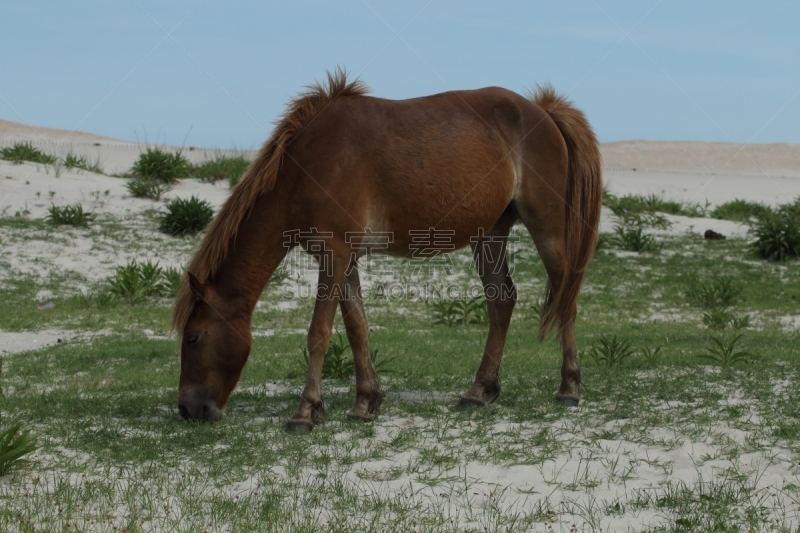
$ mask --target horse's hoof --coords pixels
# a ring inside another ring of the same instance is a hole
[[[555,400],[560,404],[566,407],[577,407],[579,404],[579,399],[574,397],[556,395]]]
[[[311,423],[299,421],[293,421],[288,421],[285,429],[288,433],[293,434],[303,434],[312,432],[313,426]]]
[[[475,407],[482,407],[486,404],[482,401],[469,398],[461,397],[456,407],[459,410],[466,410]]]
[[[368,414],[359,414],[350,412],[346,416],[347,420],[358,422],[366,423],[372,421],[372,416]]]

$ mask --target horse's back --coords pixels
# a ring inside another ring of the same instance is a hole
[[[317,202],[319,217],[332,216],[336,209],[344,210],[353,227],[362,225],[376,231],[393,231],[399,250],[407,246],[407,230],[435,228],[454,232],[455,245],[463,246],[478,227],[491,228],[511,203],[525,166],[520,157],[524,147],[533,144],[544,134],[552,135],[553,125],[547,114],[526,98],[502,88],[490,87],[474,90],[449,92],[405,100],[390,100],[365,96],[342,97],[334,101],[310,123],[292,145],[290,161],[297,166],[296,176],[305,182],[303,203]]]

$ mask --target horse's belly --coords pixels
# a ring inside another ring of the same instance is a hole
[[[371,229],[391,233],[393,241],[386,252],[403,256],[417,249],[422,243],[431,249],[447,250],[462,248],[481,235],[489,233],[512,200],[516,183],[514,172],[510,165],[504,162],[492,168],[485,168],[459,173],[416,175],[411,179],[394,187],[394,194],[383,196],[377,209],[371,210],[370,223],[375,226]]]

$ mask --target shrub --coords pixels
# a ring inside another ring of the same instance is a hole
[[[112,292],[128,300],[132,305],[147,297],[168,295],[170,291],[169,281],[161,267],[148,261],[144,263],[138,263],[134,260],[124,266],[116,266],[114,275],[108,279]]]
[[[767,206],[761,203],[751,202],[741,199],[735,199],[735,200],[723,203],[715,208],[711,211],[711,217],[718,219],[723,219],[741,222],[749,222],[753,219],[759,219],[771,213],[771,209]]]
[[[126,186],[129,192],[133,197],[142,198],[148,198],[159,201],[162,195],[163,194],[171,189],[171,188],[168,184],[155,181],[151,179],[143,178],[139,178],[128,182]]]
[[[654,251],[657,247],[654,237],[649,234],[645,234],[641,226],[630,227],[622,225],[618,225],[615,229],[615,233],[609,239],[610,243],[624,250],[638,252]]]
[[[131,169],[131,174],[136,177],[152,180],[157,182],[170,184],[189,176],[192,166],[180,151],[173,153],[165,152],[158,148],[148,148],[145,153],[140,154],[139,158],[134,164]]]
[[[710,282],[703,283],[696,279],[690,279],[686,294],[688,298],[695,304],[708,309],[716,309],[730,307],[736,304],[740,297],[743,287],[730,276],[715,276]]]
[[[800,214],[795,215],[793,203],[786,206],[782,206],[773,214],[768,215],[761,219],[751,228],[757,239],[752,245],[758,256],[764,259],[772,261],[782,261],[792,258],[800,257]]]
[[[0,149],[0,159],[9,160],[18,164],[24,161],[45,164],[53,164],[57,162],[57,157],[44,153],[36,148],[29,142],[19,142],[10,147]]]
[[[231,187],[240,181],[243,175],[246,171],[250,163],[243,155],[232,156],[218,155],[214,159],[207,161],[200,165],[195,166],[192,171],[193,176],[203,181],[215,182],[222,180],[228,180]]]
[[[81,204],[77,204],[70,206],[66,206],[60,207],[53,205],[48,209],[48,213],[44,220],[54,225],[71,225],[75,227],[88,227],[90,223],[96,219],[96,215],[90,211],[84,211]]]
[[[201,200],[194,195],[188,199],[175,198],[166,204],[167,212],[162,214],[161,220],[159,226],[160,231],[174,236],[193,235],[203,230],[213,218],[213,211],[207,201]]]

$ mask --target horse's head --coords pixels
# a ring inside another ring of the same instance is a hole
[[[189,284],[195,299],[194,308],[184,327],[181,342],[181,369],[179,389],[179,411],[183,418],[214,422],[221,419],[228,399],[239,379],[243,367],[250,353],[251,341],[249,322],[239,310],[236,302],[224,301],[210,284],[200,282],[194,275],[188,273]]]

